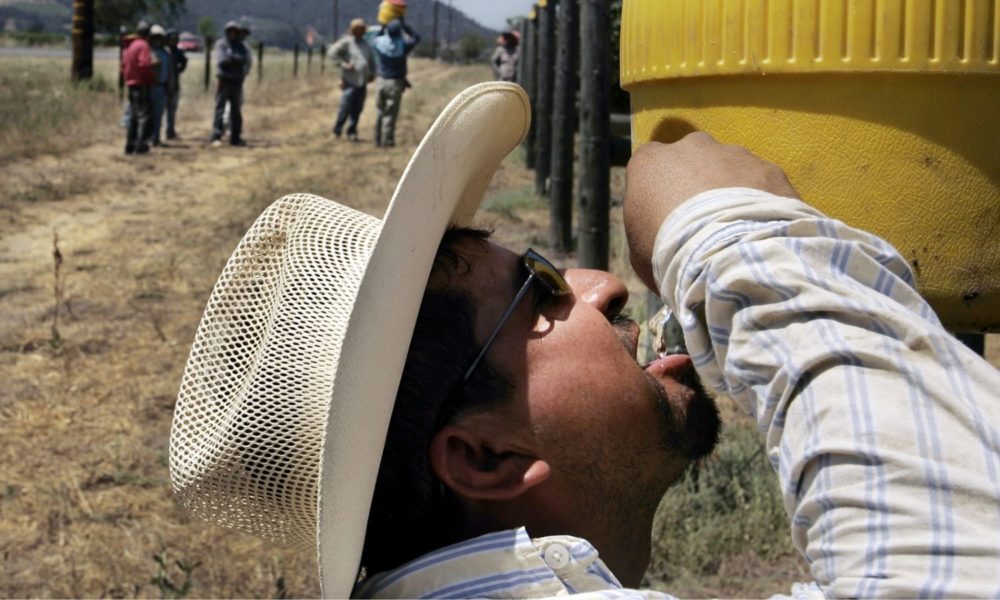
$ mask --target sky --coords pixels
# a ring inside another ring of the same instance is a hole
[[[486,27],[499,30],[506,27],[506,18],[509,16],[526,15],[536,0],[452,0],[453,6]],[[449,0],[440,0],[445,4]]]

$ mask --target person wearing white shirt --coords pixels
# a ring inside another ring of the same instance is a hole
[[[680,318],[690,356],[664,356],[645,366],[634,362],[634,325],[620,316],[626,294],[620,281],[606,273],[572,269],[563,272],[570,293],[556,294],[544,279],[509,314],[491,343],[488,337],[537,263],[470,235],[450,233],[428,287],[397,401],[368,528],[363,563],[369,576],[354,594],[375,597],[536,597],[579,594],[588,597],[662,597],[659,592],[635,589],[649,561],[651,520],[660,497],[690,461],[710,451],[718,430],[710,400],[699,393],[693,370],[713,391],[731,396],[757,421],[784,494],[793,541],[809,562],[813,579],[790,590],[794,596],[993,597],[1000,593],[1000,374],[949,334],[916,290],[913,272],[899,253],[883,240],[825,216],[800,199],[779,168],[698,132],[674,144],[640,147],[629,167],[625,218],[633,268]],[[443,347],[445,325],[469,331],[465,344]],[[466,364],[485,343],[484,360]]]

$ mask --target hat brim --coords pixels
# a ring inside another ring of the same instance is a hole
[[[344,339],[333,387],[320,472],[318,512],[318,551],[321,586],[325,597],[348,597],[356,580],[374,488],[390,418],[418,311],[440,240],[449,225],[469,225],[498,166],[526,135],[530,122],[530,105],[524,91],[514,83],[490,82],[472,86],[456,97],[441,113],[413,155],[398,184],[360,286]]]

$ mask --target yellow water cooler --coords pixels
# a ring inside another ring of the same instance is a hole
[[[996,0],[624,0],[621,36],[621,83],[631,93],[633,142],[674,141],[691,131],[702,130],[727,143],[738,144],[783,167],[805,200],[833,217],[875,233],[892,243],[912,265],[922,292],[948,328],[957,331],[1000,331],[1000,3]]]

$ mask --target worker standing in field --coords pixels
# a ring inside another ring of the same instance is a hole
[[[230,112],[230,145],[243,147],[245,143],[242,139],[242,116],[241,112],[242,88],[247,71],[250,59],[248,50],[241,40],[241,27],[236,21],[229,21],[225,27],[225,36],[216,43],[214,54],[216,65],[217,88],[213,127],[212,146],[219,146],[224,133],[223,118],[227,104]]]
[[[128,89],[129,107],[127,122],[127,139],[125,149],[126,154],[142,154],[148,152],[152,131],[152,122],[150,89],[155,81],[155,58],[148,42],[151,28],[149,22],[141,21],[137,24],[136,37],[125,50],[122,60],[123,78]]]
[[[155,72],[155,81],[150,89],[150,93],[152,109],[152,146],[162,146],[161,135],[163,117],[168,101],[168,86],[171,78],[172,66],[171,54],[166,47],[166,33],[163,27],[159,25],[152,25],[149,41],[156,61]]]
[[[168,140],[178,139],[175,126],[181,88],[181,75],[187,67],[187,58],[185,52],[178,48],[179,34],[175,29],[167,30],[167,48],[170,53],[172,61],[172,68],[167,90],[168,95],[167,108],[167,119],[166,136]]]
[[[517,64],[519,56],[518,49],[518,39],[511,31],[505,31],[497,39],[497,47],[492,55],[490,63],[494,73],[495,78],[498,80],[511,82],[515,81]]]
[[[332,45],[328,53],[331,59],[341,70],[341,88],[342,92],[337,116],[332,131],[335,137],[339,139],[343,132],[343,127],[347,122],[347,136],[352,141],[358,141],[357,127],[366,97],[367,86],[375,77],[376,60],[371,47],[364,38],[367,29],[365,21],[359,17],[351,21],[349,32]]]
[[[400,19],[394,19],[388,24],[383,32],[374,39],[373,46],[377,59],[377,73],[379,78],[377,86],[377,113],[375,129],[375,145],[381,147],[395,147],[395,126],[402,96],[409,83],[406,78],[407,74],[408,56],[420,41],[420,37]]]

